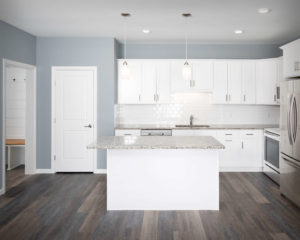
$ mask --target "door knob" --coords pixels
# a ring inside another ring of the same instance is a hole
[[[92,125],[90,123],[89,125],[83,126],[86,128],[92,128]]]

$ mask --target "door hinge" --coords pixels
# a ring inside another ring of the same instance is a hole
[[[54,155],[54,160],[56,160],[56,155]]]

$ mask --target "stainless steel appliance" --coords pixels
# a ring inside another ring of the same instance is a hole
[[[278,128],[270,128],[264,130],[264,148],[265,146],[264,153],[264,161],[263,172],[273,180],[277,183],[279,184],[280,180],[279,155],[280,156],[279,146],[280,138],[280,129]]]
[[[300,112],[300,79],[295,80],[290,79],[281,83],[281,105],[280,114],[281,118],[280,127],[280,173],[280,189],[281,193],[291,200],[297,205],[300,206],[300,137],[300,115],[298,115]]]
[[[141,132],[141,136],[172,136],[172,130],[170,129],[142,129]]]

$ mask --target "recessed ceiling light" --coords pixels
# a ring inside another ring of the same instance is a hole
[[[271,12],[271,9],[267,8],[261,8],[257,9],[257,12],[261,14],[266,14]]]
[[[152,33],[151,32],[151,30],[149,29],[143,29],[142,32],[146,34]]]
[[[243,34],[245,32],[242,30],[235,30],[234,33],[237,34]]]

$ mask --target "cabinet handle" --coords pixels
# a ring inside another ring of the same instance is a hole
[[[249,133],[245,134],[249,136],[251,136],[255,134]]]
[[[232,142],[232,140],[224,140],[227,142]]]
[[[228,95],[226,93],[226,103],[228,100]]]
[[[154,101],[156,101],[156,94],[154,94]]]
[[[274,102],[276,102],[277,97],[275,93],[274,98]]]
[[[242,140],[241,144],[243,145],[241,145],[242,149],[244,148],[244,144]]]
[[[231,136],[233,134],[224,134],[227,136]]]
[[[244,95],[244,102],[246,102],[246,95]]]
[[[157,93],[157,100],[155,101],[159,101],[159,95]]]
[[[128,134],[124,134],[124,136],[131,136],[133,134],[126,133]]]
[[[139,94],[139,103],[141,100],[141,94]]]

